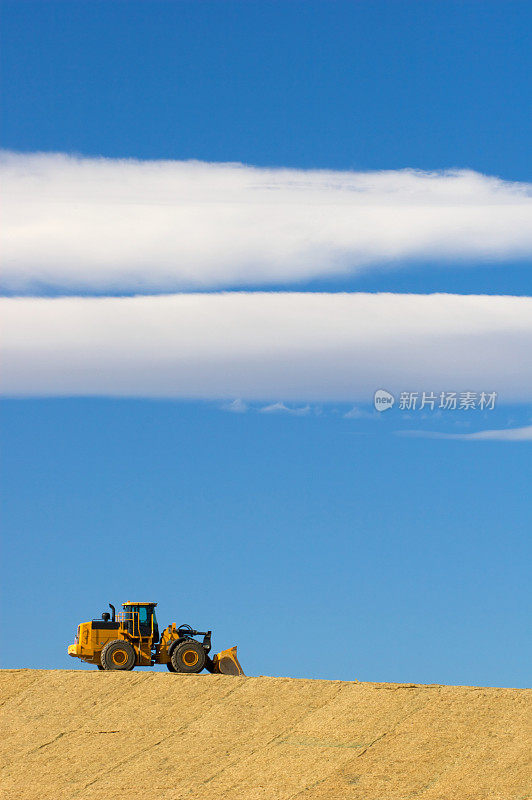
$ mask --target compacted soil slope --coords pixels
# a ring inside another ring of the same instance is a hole
[[[59,800],[75,798],[82,800],[197,800],[408,800],[481,800],[523,800],[530,797],[529,733],[530,695],[525,690],[366,683],[260,677],[256,678],[143,672],[0,670],[2,796],[11,800]]]

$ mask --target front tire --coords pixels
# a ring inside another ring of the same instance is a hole
[[[202,644],[192,639],[190,639],[176,646],[173,650],[171,656],[171,662],[175,672],[192,674],[201,672],[205,665],[206,659],[206,654]]]
[[[104,670],[115,670],[128,671],[134,668],[136,660],[136,656],[135,651],[131,643],[126,640],[114,640],[107,643],[102,650],[101,655],[101,665]]]
[[[171,661],[172,660],[168,661],[166,665],[168,670],[169,671],[173,673],[177,672],[176,671]]]

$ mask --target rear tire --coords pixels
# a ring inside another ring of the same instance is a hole
[[[172,660],[168,661],[166,665],[168,670],[169,671],[173,673],[177,672],[176,671],[171,661]]]
[[[190,639],[176,646],[173,650],[171,656],[171,662],[176,672],[189,674],[201,672],[205,665],[206,659],[206,654],[202,644],[192,639]]]
[[[96,665],[98,670],[102,670],[103,672],[104,668],[104,667],[100,665],[102,664],[98,664]]]
[[[101,665],[104,670],[115,670],[128,671],[134,668],[136,660],[136,655],[133,646],[126,640],[112,640],[105,645],[101,653]]]

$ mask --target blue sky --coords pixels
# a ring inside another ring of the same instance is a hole
[[[202,400],[66,396],[14,396],[2,399],[3,577],[4,666],[79,668],[65,653],[78,621],[101,614],[107,603],[139,598],[160,602],[160,620],[213,628],[218,649],[238,642],[244,668],[251,674],[484,685],[526,686],[530,649],[526,629],[530,608],[526,576],[530,558],[530,441],[448,439],[402,435],[410,430],[452,434],[529,427],[532,422],[525,337],[503,340],[503,333],[482,360],[495,364],[484,386],[446,385],[439,388],[496,390],[501,396],[495,410],[435,413],[373,412],[370,393],[325,401],[300,392],[243,398],[244,414],[226,410],[232,398],[201,395]],[[530,91],[532,60],[527,35],[532,18],[529,2],[325,2],[105,3],[3,2],[3,107],[0,147],[20,154],[51,153],[118,159],[235,162],[263,167],[344,171],[465,169],[502,179],[512,186],[532,181]],[[295,279],[227,278],[221,289],[284,292],[450,293],[531,296],[531,251],[518,256],[511,249],[498,259],[471,251],[460,257],[435,251],[425,258],[395,257],[392,263]],[[49,286],[4,289],[6,295],[70,295],[71,289],[55,277]],[[137,294],[133,287],[121,285],[85,287],[75,292],[97,296]],[[38,650],[28,647],[27,618],[40,629],[51,628]],[[306,413],[260,413],[275,401]]]

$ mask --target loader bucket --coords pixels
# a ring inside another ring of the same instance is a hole
[[[237,658],[237,647],[235,646],[215,655],[212,660],[212,672],[221,674],[238,676],[242,676],[245,674]]]

